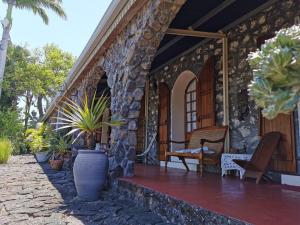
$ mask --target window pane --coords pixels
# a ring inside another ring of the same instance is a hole
[[[196,111],[196,102],[192,102],[192,111]]]
[[[192,128],[193,130],[197,128],[196,123],[197,122],[193,122],[192,124]]]
[[[191,113],[187,113],[187,121],[190,122],[191,120]]]
[[[193,112],[192,115],[192,121],[196,121],[196,112]]]
[[[191,123],[187,123],[187,132],[190,132],[191,130]]]
[[[192,92],[191,95],[192,93],[192,100],[195,101],[196,99],[196,92]]]
[[[194,91],[196,88],[196,79],[194,79],[190,84],[188,87],[188,92]]]
[[[187,103],[186,106],[186,112],[190,112],[191,110],[191,103]]]
[[[188,94],[190,93],[186,94],[186,101],[189,102],[190,100],[190,94]]]

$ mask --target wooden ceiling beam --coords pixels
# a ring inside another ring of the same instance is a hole
[[[215,38],[217,39],[226,37],[227,36],[223,33],[211,32],[198,31],[190,30],[179,29],[169,28],[166,32],[166,34],[172,35],[183,36],[193,37],[206,38]]]
[[[218,6],[209,11],[207,14],[202,17],[197,21],[190,26],[192,29],[196,29],[203,24],[216,15],[227,7],[237,1],[235,0],[226,0],[223,2]],[[164,52],[179,41],[183,38],[182,36],[178,36],[167,43],[159,49],[158,50],[156,54],[156,56],[161,54]]]

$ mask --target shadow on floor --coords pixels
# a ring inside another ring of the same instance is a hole
[[[130,225],[128,224],[137,225],[149,224],[162,225],[167,224],[171,225],[171,223],[167,223],[164,219],[155,214],[148,209],[138,206],[131,200],[126,199],[126,198],[118,193],[108,190],[104,191],[100,200],[93,202],[81,202],[76,197],[76,191],[73,180],[73,176],[71,170],[56,171],[51,169],[49,163],[40,163],[40,165],[52,184],[60,193],[64,201],[64,203],[58,210],[71,217],[74,221],[69,224],[90,224],[125,225]]]

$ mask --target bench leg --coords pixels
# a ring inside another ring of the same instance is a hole
[[[166,158],[165,161],[165,172],[169,171],[168,170],[168,158]]]
[[[203,160],[201,159],[199,159],[199,170],[201,178],[203,175],[203,168],[204,170]]]
[[[188,166],[186,162],[184,157],[178,157],[182,162],[184,165],[187,171],[190,171]]]
[[[264,173],[260,172],[257,177],[256,180],[256,184],[260,184],[259,183]]]

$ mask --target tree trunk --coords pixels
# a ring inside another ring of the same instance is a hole
[[[96,142],[95,141],[95,134],[93,133],[88,133],[90,132],[86,133],[86,143],[88,150],[92,150],[95,149]]]
[[[3,27],[3,32],[1,41],[0,46],[0,99],[1,97],[2,89],[2,85],[4,77],[5,66],[7,53],[8,46],[10,38],[10,32],[12,23],[12,19],[11,15],[12,13],[12,9],[15,3],[15,0],[8,1],[8,5],[7,9],[6,16],[1,22]]]
[[[29,92],[31,91],[27,91],[25,98],[26,98],[25,106],[25,110],[24,115],[25,115],[24,124],[24,129],[26,130],[28,128],[28,124],[30,116],[30,111],[32,103],[33,95]]]
[[[43,96],[42,95],[38,95],[37,100],[37,107],[39,114],[39,119],[41,119],[44,115],[43,104],[42,106]]]

